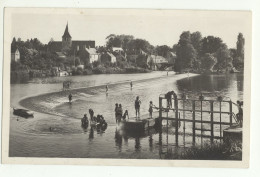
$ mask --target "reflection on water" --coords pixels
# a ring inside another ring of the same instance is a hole
[[[197,98],[201,91],[206,97],[215,99],[217,95],[223,95],[228,99],[230,98],[235,101],[243,98],[243,74],[231,74],[229,75],[204,75],[178,80],[182,76],[178,75],[171,77],[164,77],[133,82],[133,88],[129,87],[129,82],[122,82],[110,85],[108,93],[105,93],[104,86],[78,89],[79,90],[72,91],[74,103],[70,104],[63,103],[67,98],[67,93],[56,93],[24,99],[21,103],[25,106],[35,111],[43,109],[43,113],[35,112],[35,119],[22,119],[16,120],[18,117],[12,115],[11,119],[10,156],[27,157],[80,157],[103,158],[129,158],[158,159],[162,157],[162,152],[167,152],[170,146],[173,152],[178,153],[177,144],[181,147],[187,147],[191,146],[192,136],[189,135],[191,125],[186,124],[184,129],[187,134],[183,137],[181,133],[179,139],[175,138],[174,128],[168,127],[164,127],[160,130],[151,129],[143,132],[126,132],[122,131],[121,127],[115,124],[114,109],[115,103],[122,103],[124,110],[129,110],[129,117],[135,116],[134,101],[138,94],[142,102],[140,111],[142,115],[148,113],[149,103],[151,100],[157,107],[159,102],[158,96],[163,93],[173,90],[178,94],[186,92],[190,98]],[[19,86],[15,85],[11,87],[12,100],[12,105],[17,105],[16,101],[23,97],[34,93],[34,89],[44,89],[49,92],[54,91],[55,79],[53,78],[52,82],[48,80],[45,88],[38,87],[40,84],[31,83],[27,85],[23,85]],[[85,127],[81,127],[80,118],[91,108],[95,111],[95,115],[102,114],[108,123],[108,128],[104,131],[91,126]],[[96,85],[113,81],[114,76],[118,81],[120,76],[109,75],[100,77],[96,75],[97,81],[93,82],[95,76],[88,82],[84,82],[84,77],[75,77],[73,82],[78,86],[86,86],[86,84]],[[49,115],[43,114],[46,111],[62,114],[65,117],[57,116],[54,114]],[[143,76],[141,74],[136,77],[147,79],[147,75]],[[127,79],[134,80],[134,75],[127,76]],[[61,83],[63,78],[58,78],[56,82]],[[49,127],[54,127],[51,133]]]

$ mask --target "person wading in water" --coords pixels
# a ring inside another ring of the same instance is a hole
[[[153,103],[154,102],[150,101],[149,108],[148,112],[149,111],[150,118],[152,118],[153,108]]]
[[[139,96],[137,96],[135,102],[136,118],[139,117],[140,119],[140,107],[141,101],[139,100]],[[138,115],[138,116],[137,117],[137,115]]]
[[[70,93],[68,97],[69,99],[69,103],[73,102],[72,101],[72,94]]]
[[[91,121],[95,121],[93,120],[94,112],[92,109],[89,109],[89,112]]]
[[[108,85],[106,85],[106,94],[108,91]]]
[[[118,109],[118,103],[116,103],[115,106],[115,115],[116,123],[118,123],[117,115]]]

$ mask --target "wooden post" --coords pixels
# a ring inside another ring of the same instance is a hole
[[[203,126],[202,122],[203,118],[202,120],[202,107],[203,101],[201,101],[201,141],[202,139],[203,131],[203,127],[202,124]]]
[[[221,112],[222,110],[221,105],[222,107],[221,100],[219,104],[220,104],[220,137],[222,137],[222,113]]]
[[[176,141],[176,145],[178,145],[178,130],[179,126],[178,113],[178,101],[177,97],[178,96],[174,97],[174,101],[175,113],[176,122],[175,127],[176,125],[175,129]]]
[[[159,98],[159,119],[160,129],[162,125],[162,99],[164,98],[160,97]]]
[[[232,126],[232,101],[229,101],[229,110],[230,114],[229,112],[230,116],[230,126]]]
[[[195,145],[195,102],[196,101],[192,100],[192,112],[193,126],[193,145]]]
[[[214,120],[213,109],[213,105],[214,101],[211,101],[210,103],[210,107],[211,121],[211,143],[213,143],[214,137],[214,126],[213,122]]]

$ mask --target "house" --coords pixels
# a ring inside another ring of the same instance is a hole
[[[18,48],[16,48],[12,47],[11,50],[11,61],[15,61],[16,62],[20,61],[20,53]]]
[[[70,74],[66,71],[60,71],[59,74],[59,76],[69,76]]]
[[[163,65],[168,64],[168,60],[165,58],[161,56],[153,55],[148,55],[147,59],[147,63],[150,67],[151,69],[156,70],[157,70],[163,66]]]
[[[99,58],[100,54],[98,54],[96,49],[94,48],[85,48],[85,50],[87,54],[89,59],[89,63],[92,63],[99,60]]]
[[[104,63],[108,62],[115,63],[117,60],[115,56],[111,53],[109,52],[105,52],[107,53],[103,53],[100,57],[101,62]]]
[[[124,50],[120,47],[112,47],[112,51],[115,52],[119,52],[117,53],[124,52]]]
[[[64,53],[60,52],[55,52],[55,53],[58,57],[59,58],[64,58],[65,60],[66,56]]]
[[[167,59],[169,64],[174,64],[176,60],[177,57],[176,54],[175,54],[172,52],[168,52],[166,58]]]
[[[154,64],[167,64],[168,62],[169,61],[165,58],[161,56],[153,55],[149,55],[147,60],[147,64],[148,63],[152,60]]]

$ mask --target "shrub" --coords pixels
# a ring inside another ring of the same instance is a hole
[[[83,72],[84,75],[91,75],[92,74],[92,70],[88,69],[85,69]]]
[[[10,82],[13,83],[25,83],[29,81],[29,72],[24,70],[20,70],[18,71],[11,71],[11,75]]]

